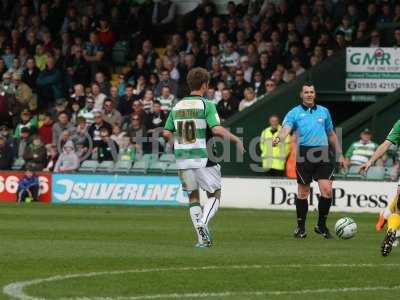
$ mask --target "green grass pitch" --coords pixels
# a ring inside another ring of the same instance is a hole
[[[317,216],[315,212],[310,212],[307,226],[309,235],[306,240],[295,240],[292,236],[295,218],[293,212],[227,209],[221,209],[211,223],[215,243],[211,249],[194,249],[194,235],[186,208],[65,206],[37,204],[13,205],[0,205],[0,299],[21,299],[25,300],[44,299],[197,299],[297,299],[398,299],[400,292],[400,249],[395,248],[388,258],[380,257],[380,244],[384,234],[374,232],[375,214],[332,214],[329,219],[329,225],[332,231],[336,220],[343,216],[353,216],[359,227],[359,234],[352,240],[325,240],[311,232]],[[36,280],[29,286],[8,284]],[[19,297],[15,298],[4,295],[4,287],[8,285],[7,291]],[[35,279],[51,278],[48,282]]]

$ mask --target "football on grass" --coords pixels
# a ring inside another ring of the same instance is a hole
[[[357,232],[357,225],[353,219],[348,217],[345,217],[338,220],[335,225],[335,231],[337,236],[342,239],[349,239],[353,237],[354,237]]]

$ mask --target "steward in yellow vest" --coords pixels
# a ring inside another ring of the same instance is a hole
[[[285,166],[287,158],[289,153],[290,147],[290,135],[287,136],[284,143],[281,143],[274,147],[272,144],[273,139],[278,136],[279,132],[282,128],[279,122],[279,117],[273,114],[269,119],[269,123],[271,126],[262,131],[261,135],[260,144],[262,167],[268,176],[278,176],[285,177]]]

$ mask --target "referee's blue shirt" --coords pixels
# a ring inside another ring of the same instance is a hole
[[[309,108],[302,104],[301,104],[289,111],[285,117],[283,123],[283,127],[290,128],[297,133],[298,141],[298,145],[310,147],[321,146],[328,146],[328,136],[333,130],[333,123],[328,109],[319,105],[314,105],[313,107]]]

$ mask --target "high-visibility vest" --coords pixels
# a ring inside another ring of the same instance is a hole
[[[278,170],[284,170],[285,168],[286,159],[289,153],[290,138],[289,134],[286,138],[285,141],[281,141],[278,145],[274,146],[272,144],[272,140],[277,137],[282,127],[280,125],[275,133],[271,133],[271,127],[266,128],[261,134],[260,147],[261,152],[262,168],[265,170],[273,169]]]

